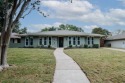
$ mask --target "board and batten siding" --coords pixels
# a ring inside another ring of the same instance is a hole
[[[100,38],[96,37],[89,37],[85,37],[85,44],[90,46],[91,48],[92,46],[93,44],[97,44],[98,44],[100,48]],[[93,38],[93,43],[92,45],[92,38]],[[89,44],[88,42],[89,40]],[[88,38],[89,38],[89,39],[88,40]]]
[[[40,46],[48,47],[49,43],[49,37],[48,36],[28,36],[26,37],[21,37],[21,43],[17,44],[19,43],[13,43],[11,39],[10,43],[10,47],[30,47],[28,46],[35,47],[42,47]],[[74,47],[78,46],[78,47],[80,46],[84,46],[86,43],[88,45],[88,37],[80,36],[66,36],[64,37],[63,38],[63,47],[65,48],[70,46],[69,43],[69,37],[71,38],[71,45]],[[59,37],[54,36],[50,36],[51,38],[51,47],[55,48],[59,47]],[[93,43],[95,44],[99,44],[100,47],[100,38],[93,37]],[[29,45],[26,45],[26,38],[33,38],[33,45],[30,45],[30,41],[29,40]],[[93,46],[92,45],[92,37],[90,37],[90,44],[89,45]],[[78,37],[80,38],[79,42],[80,40],[80,44],[78,45]],[[40,40],[42,37],[42,45],[40,45]],[[46,37],[46,44],[45,46],[44,43],[45,39],[44,41],[45,38]],[[74,41],[74,37],[75,37],[75,44],[73,43]]]
[[[53,48],[57,47],[57,37],[52,37],[51,42],[52,40],[51,45]]]
[[[100,38],[94,38],[94,44],[98,44],[100,48]]]
[[[63,44],[64,49],[65,48],[69,46],[69,37],[64,37]]]
[[[25,46],[25,38],[23,36],[20,40],[20,43],[16,43],[16,41],[14,44],[13,39],[14,38],[10,39],[10,42],[9,47],[12,48],[21,48]],[[14,40],[16,40],[15,38]]]

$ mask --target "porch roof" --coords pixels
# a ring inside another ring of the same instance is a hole
[[[21,38],[18,33],[12,33],[11,36],[11,38]],[[0,36],[1,38],[1,34],[0,32]]]
[[[34,33],[21,34],[20,36],[88,36],[101,37],[105,35],[95,34],[88,33],[75,31],[61,30],[57,30],[59,31],[47,31]]]

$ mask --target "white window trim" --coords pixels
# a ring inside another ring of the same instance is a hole
[[[25,46],[29,46],[29,38],[27,36],[25,39]],[[26,45],[26,39],[28,39],[28,45]]]
[[[46,46],[47,46],[47,37],[44,37],[43,40],[44,38],[43,42],[44,40],[43,45]],[[45,39],[46,38],[46,45],[45,45],[44,41],[45,43]]]
[[[73,38],[73,44],[74,46],[77,45],[76,42],[76,37],[74,37]],[[75,45],[74,42],[74,38],[75,38]]]
[[[49,38],[51,38],[51,46],[52,44],[52,38],[53,37],[48,37],[48,42],[49,40]],[[49,42],[47,43],[49,44]]]
[[[39,37],[38,44],[38,46],[42,46],[43,44],[43,37]],[[42,45],[40,45],[40,39],[42,39]]]
[[[82,43],[80,41],[81,41],[81,37],[78,37],[77,36],[77,45],[81,45],[80,44]],[[79,42],[79,44],[78,44],[78,40]],[[79,40],[78,39],[79,38]]]
[[[33,46],[34,39],[32,38],[34,37],[30,37],[29,40],[30,40],[29,42],[29,46],[32,46]],[[31,41],[30,39],[33,39],[32,44],[33,45],[31,45]]]

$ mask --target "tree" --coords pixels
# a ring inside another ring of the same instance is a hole
[[[104,29],[103,29],[100,27],[96,28],[95,27],[92,31],[92,33],[104,35],[110,35],[110,32],[108,30]]]
[[[1,40],[1,56],[0,69],[9,67],[8,63],[7,62],[7,51],[10,40],[10,36],[17,23],[19,22],[20,18],[25,18],[25,16],[27,16],[30,12],[31,14],[31,11],[35,9],[41,13],[44,17],[48,16],[46,15],[41,11],[40,10],[40,6],[39,8],[40,1],[43,1],[41,0],[0,0],[0,12],[3,14],[0,14],[0,21],[2,18],[3,22],[1,23],[2,25]],[[72,0],[70,0],[71,2],[72,4]]]
[[[27,33],[27,27],[25,27],[19,30],[19,34],[23,34]]]
[[[2,17],[3,21],[4,22],[0,24],[2,24],[1,41],[1,60],[0,65],[1,65],[0,67],[1,69],[4,68],[10,67],[9,66],[7,62],[7,51],[10,40],[10,36],[17,23],[19,22],[20,18],[25,18],[25,16],[27,16],[30,12],[31,14],[31,11],[35,9],[41,13],[41,15],[42,13],[45,18],[47,16],[42,12],[40,11],[40,7],[38,6],[40,2],[40,0],[0,0],[0,9],[1,13],[2,13],[0,17]],[[27,11],[28,13],[25,12]]]
[[[54,31],[58,29],[59,30],[67,30],[76,31],[83,32],[85,31],[81,28],[73,25],[65,24],[67,25],[62,24],[60,25],[58,26],[60,27],[53,27],[55,26],[49,27],[47,27],[41,30],[42,31]]]
[[[15,27],[12,32],[15,33],[17,33],[22,34],[27,33],[27,27],[25,27],[21,29],[20,30],[21,23],[20,22],[16,24]]]

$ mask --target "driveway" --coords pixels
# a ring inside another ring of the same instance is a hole
[[[103,48],[106,49],[113,50],[125,52],[125,50],[124,49],[112,48]]]

